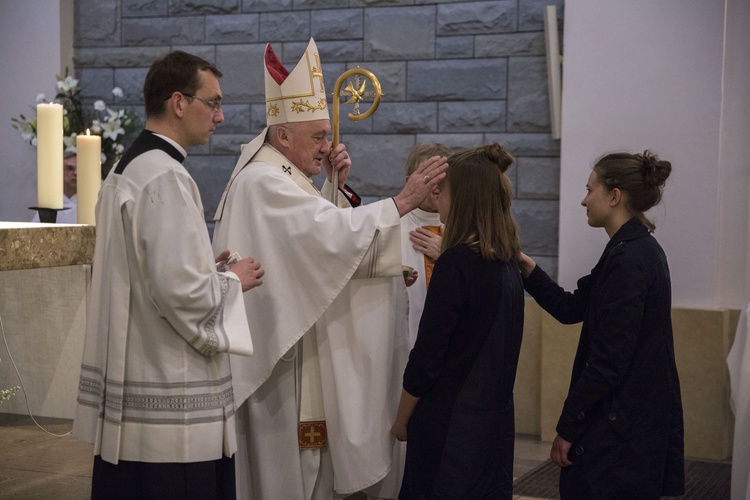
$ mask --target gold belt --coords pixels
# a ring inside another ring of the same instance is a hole
[[[299,423],[299,445],[300,449],[309,449],[322,448],[327,445],[327,436],[326,421],[306,421]]]

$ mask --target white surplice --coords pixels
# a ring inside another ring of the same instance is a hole
[[[735,417],[731,480],[731,496],[732,500],[750,499],[750,343],[747,338],[750,333],[750,304],[741,312],[734,342],[727,359],[731,388],[731,402]]]
[[[259,260],[266,272],[257,294],[246,298],[246,309],[254,340],[255,354],[250,361],[232,356],[232,369],[237,403],[248,400],[238,411],[239,450],[236,457],[239,498],[310,498],[305,491],[298,439],[297,366],[298,342],[317,341],[323,404],[328,433],[328,450],[333,466],[335,492],[352,493],[378,482],[390,471],[393,442],[389,429],[395,414],[408,350],[406,340],[406,301],[401,269],[399,212],[391,199],[355,208],[339,208],[330,203],[287,158],[267,144],[261,147],[265,132],[244,148],[225,197],[220,204],[214,236],[214,249],[229,249]],[[322,498],[330,497],[331,492],[322,492]],[[323,193],[333,186],[327,181]]]
[[[426,276],[424,254],[414,249],[413,244],[410,240],[410,232],[419,227],[428,226],[441,226],[440,217],[437,212],[427,212],[418,208],[403,216],[401,220],[401,229],[403,264],[411,267],[418,271],[418,278],[416,282],[407,288],[409,301],[409,343],[410,349],[414,345],[418,331],[427,291]]]
[[[76,438],[95,444],[94,452],[115,465],[120,460],[147,462],[202,462],[231,456],[236,450],[233,393],[228,351],[250,355],[253,350],[242,298],[241,284],[234,273],[217,273],[197,185],[177,159],[185,150],[157,135],[145,132],[136,141],[145,137],[157,146],[134,158],[120,175],[113,171],[103,183],[96,209],[96,242],[87,307],[87,321],[78,399],[73,431]]]

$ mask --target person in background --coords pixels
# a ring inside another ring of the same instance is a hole
[[[404,279],[406,287],[400,290],[408,304],[408,349],[413,348],[417,333],[427,290],[427,284],[436,260],[440,252],[441,238],[440,233],[442,226],[437,208],[437,189],[434,189],[419,206],[401,218],[401,241],[402,261],[405,270]],[[395,497],[390,492],[398,492],[402,481],[407,443],[396,441],[393,452],[393,462],[390,473],[379,484],[365,490],[369,499]],[[449,148],[441,144],[428,143],[414,146],[408,153],[406,161],[406,181],[412,175],[423,161],[435,156],[448,157],[451,153]],[[404,365],[398,366],[398,377],[402,376]]]
[[[441,242],[440,231],[441,227],[440,216],[437,210],[437,190],[434,190],[418,207],[401,218],[402,264],[413,269],[413,273],[406,280],[409,304],[409,348],[413,347],[417,333],[427,291],[428,284],[435,261],[439,255]],[[414,146],[409,152],[406,162],[406,178],[412,175],[422,162],[433,156],[448,157],[452,152],[448,147],[441,144],[428,143]]]
[[[56,223],[65,224],[77,224],[77,157],[75,153],[68,152],[64,154],[63,167],[63,204],[64,210],[58,211],[57,214]],[[38,211],[32,218],[32,222],[40,222]]]
[[[610,238],[599,261],[589,275],[580,279],[574,292],[567,292],[560,287],[524,253],[518,254],[525,288],[544,309],[563,324],[583,323],[569,390],[556,428],[557,432],[550,454],[552,460],[561,467],[560,492],[562,500],[633,500],[657,500],[662,496],[684,495],[684,432],[680,385],[675,360],[671,315],[671,287],[666,255],[652,234],[656,226],[643,214],[660,202],[664,185],[671,172],[671,164],[646,151],[642,154],[615,153],[604,156],[596,162],[586,184],[587,193],[582,202],[590,226],[604,229]]]
[[[436,206],[445,225],[440,256],[435,264],[416,341],[403,376],[403,388],[392,432],[397,439],[407,442],[406,461],[399,499],[452,498],[491,499],[512,499],[514,420],[513,389],[523,332],[524,295],[521,275],[516,260],[520,247],[518,231],[511,213],[512,186],[505,173],[514,160],[498,143],[450,155],[447,178],[439,186]]]
[[[197,185],[182,164],[187,148],[207,143],[223,117],[219,70],[207,60],[176,50],[152,62],[143,88],[147,125],[103,183],[96,209],[96,242],[87,312],[83,358],[73,432],[77,438],[94,444],[92,499],[235,499],[234,454],[237,448],[233,384],[228,352],[250,357],[253,350],[242,293],[260,285],[264,270],[252,258],[240,259],[225,272],[217,271],[217,263],[226,267],[229,250],[214,258]]]

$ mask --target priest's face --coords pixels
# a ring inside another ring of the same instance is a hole
[[[218,124],[224,121],[224,116],[221,107],[222,94],[218,79],[213,73],[207,70],[199,71],[200,85],[193,96],[185,96],[187,102],[185,110],[185,117],[184,122],[186,139],[184,147],[206,144],[215,131]]]
[[[427,212],[433,213],[438,211],[437,201],[439,192],[439,188],[437,186],[425,199],[419,206],[418,208]]]
[[[63,190],[66,196],[69,198],[77,192],[77,156],[69,156],[63,159]]]
[[[440,221],[444,224],[447,219],[448,213],[449,213],[451,200],[450,195],[450,191],[448,183],[445,179],[439,183],[435,191],[437,192],[437,209],[440,216]]]
[[[313,177],[321,172],[323,165],[331,151],[331,143],[329,139],[331,132],[330,120],[326,119],[291,124],[287,129],[287,150],[283,152],[294,165],[308,177]]]

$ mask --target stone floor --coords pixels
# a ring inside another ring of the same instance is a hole
[[[0,414],[0,499],[57,499],[76,500],[89,498],[92,460],[92,446],[73,439],[69,433],[72,421],[37,417],[37,421],[49,434],[41,429],[26,415]],[[517,436],[513,476],[519,477],[543,462],[548,456],[550,444],[541,442],[535,437]],[[525,497],[513,497],[518,500],[532,500]]]

